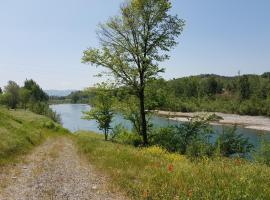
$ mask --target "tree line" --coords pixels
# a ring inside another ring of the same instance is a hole
[[[244,115],[259,115],[270,116],[270,80],[269,71],[261,75],[240,75],[232,77],[227,77],[215,75],[203,75],[180,78],[167,81],[163,79],[158,79],[153,81],[148,85],[147,94],[149,100],[148,109],[158,109],[183,112],[207,111],[216,112],[234,113]]]
[[[49,104],[48,103],[49,97],[42,89],[34,80],[30,79],[31,80],[25,80],[24,84],[21,88],[16,82],[12,81],[9,81],[2,91],[2,89],[0,89],[0,104],[5,106],[10,109],[18,109],[16,108],[28,109],[35,113],[47,116],[49,117],[53,120],[57,122],[60,122],[60,117],[53,111],[49,108]]]

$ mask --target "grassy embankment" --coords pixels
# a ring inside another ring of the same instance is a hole
[[[25,154],[30,151],[33,147],[38,145],[42,143],[47,137],[54,136],[62,135],[68,132],[60,126],[53,122],[47,117],[35,114],[29,111],[21,110],[8,110],[0,106],[0,167],[6,164],[11,163],[16,161],[19,156]]]
[[[77,143],[81,152],[85,154],[91,163],[95,165],[97,169],[111,177],[112,188],[121,188],[132,199],[160,199],[164,200],[181,199],[254,199],[270,199],[270,168],[266,166],[237,159],[233,159],[217,158],[212,160],[208,159],[192,162],[182,155],[169,153],[157,147],[153,147],[142,149],[136,148],[129,146],[104,141],[102,136],[92,133],[81,133],[77,135]]]

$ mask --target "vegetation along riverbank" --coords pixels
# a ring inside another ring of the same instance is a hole
[[[81,200],[95,199],[122,200],[126,199],[145,200],[270,200],[270,89],[269,54],[268,35],[269,25],[267,3],[229,1],[203,3],[188,1],[150,0],[123,0],[117,11],[110,10],[115,6],[105,1],[66,1],[64,5],[59,1],[47,0],[28,4],[10,1],[6,1],[0,9],[4,24],[1,45],[4,49],[1,53],[0,124],[0,200],[48,200]],[[26,79],[25,75],[35,78],[44,88],[71,89],[62,92],[68,96],[58,97],[56,90],[46,90],[57,96],[49,96],[34,79]],[[81,51],[81,63],[92,67],[91,72],[82,70],[77,57]],[[97,26],[95,38],[92,33],[93,21],[108,18]],[[66,130],[61,123],[67,120],[69,123]],[[185,9],[182,14],[180,7],[173,7],[182,4]],[[169,71],[163,78],[160,74],[165,73],[165,66]],[[230,124],[236,126],[219,126],[215,124]],[[153,115],[160,115],[176,121],[161,118]],[[91,79],[88,73],[98,73]],[[212,72],[225,75],[208,74]],[[50,105],[59,103],[68,105]],[[177,49],[180,43],[182,50]],[[182,77],[187,74],[195,75]],[[177,59],[169,61],[171,57]],[[244,74],[239,70],[246,70]],[[81,120],[85,124],[80,126]],[[85,88],[81,91],[75,89]]]

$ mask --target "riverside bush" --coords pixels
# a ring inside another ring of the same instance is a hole
[[[176,126],[171,126],[154,130],[150,136],[151,140],[151,145],[158,145],[166,149],[171,152],[176,152],[187,155],[191,158],[211,157],[219,152],[218,155],[229,157],[233,155],[237,155],[243,157],[250,153],[254,150],[254,146],[249,142],[248,138],[243,137],[243,134],[236,134],[236,126],[232,128],[223,127],[223,131],[221,135],[216,139],[216,142],[210,142],[213,132],[208,120],[216,120],[215,116],[209,116],[205,119],[196,119],[192,121]]]
[[[43,115],[48,117],[54,121],[54,122],[61,123],[61,119],[59,114],[58,114],[50,108],[48,104],[45,102],[38,102],[34,103],[31,103],[29,107],[29,110],[37,114]]]
[[[262,139],[262,143],[261,146],[259,150],[255,155],[255,160],[260,163],[265,164],[269,166],[270,166],[270,142],[265,139],[263,141]]]
[[[218,138],[216,142],[216,148],[219,148],[219,153],[220,151],[221,155],[229,157],[230,156],[234,154],[236,154],[242,157],[249,153],[253,151],[254,147],[251,143],[250,145],[248,138],[243,137],[243,135],[241,134],[236,134],[236,126],[232,127],[234,128],[224,128],[223,126],[223,131],[221,135]]]
[[[211,145],[209,142],[209,138],[212,132],[211,128],[207,120],[203,119],[196,119],[190,122],[181,124],[177,126],[173,126],[165,128],[157,129],[151,136],[151,144],[155,145],[159,145],[165,148],[169,151],[174,152],[178,152],[182,154],[186,154],[188,147],[190,155],[201,155],[203,151],[208,152],[206,149],[202,150],[202,147],[209,148],[209,150]]]
[[[138,146],[142,144],[142,140],[141,139],[138,135],[138,134],[128,131],[125,127],[120,124],[119,124],[112,129],[111,136],[112,141],[118,142],[120,143],[127,144],[131,145]]]

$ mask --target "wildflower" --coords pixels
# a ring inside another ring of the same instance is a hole
[[[146,200],[148,197],[148,191],[144,191],[143,196]]]
[[[235,164],[239,166],[241,164],[241,160],[240,159],[236,159],[235,162]]]
[[[173,172],[173,165],[171,164],[168,165],[168,170],[169,172]]]
[[[190,198],[192,197],[192,190],[188,190],[187,196]]]

